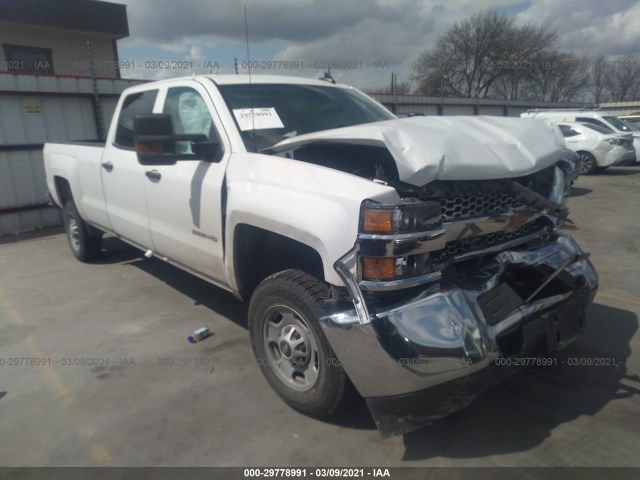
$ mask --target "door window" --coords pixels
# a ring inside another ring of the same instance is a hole
[[[134,150],[134,143],[133,120],[136,115],[152,113],[158,90],[149,90],[128,95],[123,102],[118,121],[115,140],[115,146],[123,149]]]
[[[603,127],[608,128],[606,124],[603,123],[603,122],[593,118],[587,117],[576,117],[576,121],[578,122],[596,125]]]
[[[581,134],[580,132],[567,125],[559,125],[561,131],[564,137],[568,137],[577,136]]]
[[[207,106],[200,94],[192,88],[186,87],[178,87],[174,88],[170,88],[167,95],[163,112],[171,115],[175,134],[202,134],[206,136],[208,141],[213,141],[220,142],[220,138],[218,134]],[[191,142],[185,141],[181,141],[176,144],[177,153],[192,154]]]

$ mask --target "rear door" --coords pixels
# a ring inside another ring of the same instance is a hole
[[[145,193],[145,185],[148,179],[145,175],[146,168],[139,164],[134,148],[133,119],[135,115],[152,113],[158,97],[158,89],[132,92],[121,100],[122,106],[117,120],[112,126],[101,164],[101,175],[105,197],[108,217],[112,231],[143,248],[150,248],[152,244],[149,229],[149,218]]]
[[[145,177],[145,188],[149,209],[150,227],[152,239],[156,253],[193,270],[213,280],[221,281],[225,278],[223,266],[223,241],[224,185],[225,171],[230,152],[230,145],[208,92],[199,82],[187,81],[172,83],[163,96],[162,112],[171,114],[175,133],[186,134],[205,134],[208,139],[220,142],[214,159],[207,160],[193,153],[189,142],[178,142],[178,152],[188,156],[193,156],[193,160],[179,161],[175,165],[147,167],[149,177]]]

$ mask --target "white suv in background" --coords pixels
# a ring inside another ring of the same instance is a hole
[[[617,134],[607,127],[591,123],[561,123],[556,123],[565,139],[567,147],[578,154],[582,161],[582,173],[591,174],[598,168],[606,168],[610,166],[634,162],[636,155],[633,145],[633,136],[629,134]]]

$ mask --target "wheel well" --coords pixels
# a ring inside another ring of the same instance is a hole
[[[65,179],[61,177],[57,176],[54,179],[56,190],[57,195],[60,203],[60,207],[64,208],[65,205],[68,200],[73,199],[69,182]]]
[[[287,237],[256,227],[248,225],[238,225],[235,230],[234,241],[234,263],[236,279],[239,290],[243,298],[248,299],[261,281],[273,274],[280,271],[293,268],[306,272],[320,280],[324,280],[324,273],[322,260],[318,252],[307,245]]]
[[[57,194],[60,204],[59,206],[64,210],[66,203],[70,200],[75,203],[71,190],[69,182],[64,177],[55,176],[54,181]],[[90,236],[100,236],[103,232],[97,228],[90,225],[86,223],[86,227]]]

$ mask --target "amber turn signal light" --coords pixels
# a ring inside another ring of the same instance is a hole
[[[365,232],[388,233],[393,233],[393,210],[364,210],[363,228]]]
[[[364,257],[362,260],[362,265],[363,269],[362,274],[363,279],[368,280],[373,280],[377,281],[382,280],[394,280],[395,259],[390,257]]]
[[[135,146],[136,153],[163,153],[163,145],[160,143],[137,143]]]

